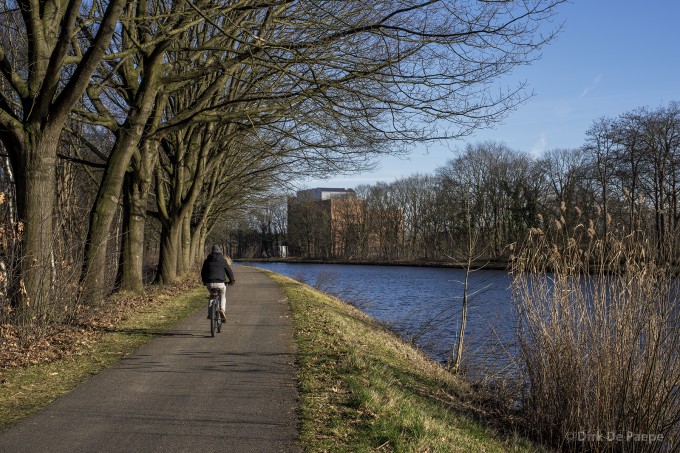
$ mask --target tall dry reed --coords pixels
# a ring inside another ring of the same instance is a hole
[[[678,277],[673,274],[671,266],[656,262],[651,242],[638,233],[624,235],[611,230],[606,237],[597,237],[592,223],[567,231],[560,221],[547,231],[532,229],[528,242],[515,256],[513,262],[514,285],[513,290],[518,317],[518,337],[522,364],[527,384],[524,405],[529,426],[542,441],[566,451],[680,451],[680,316]]]

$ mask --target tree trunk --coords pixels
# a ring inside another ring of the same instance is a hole
[[[461,319],[457,344],[454,355],[454,361],[452,366],[452,370],[455,374],[460,371],[460,367],[462,363],[463,357],[464,339],[467,321],[468,301],[468,293],[469,275],[471,271],[469,264],[466,271],[463,295],[463,298],[461,314]]]
[[[130,159],[131,149],[127,152],[120,153],[113,152],[98,191],[97,197],[90,214],[90,221],[88,235],[86,243],[82,282],[82,288],[88,296],[91,303],[96,304],[102,301],[104,293],[103,282],[105,282],[107,245],[110,235],[110,231],[115,212],[119,204],[126,169]]]
[[[51,291],[51,270],[53,239],[53,217],[55,200],[56,176],[56,153],[59,133],[46,131],[42,134],[31,134],[25,143],[25,148],[20,154],[23,158],[15,168],[17,201],[18,233],[21,240],[22,256],[19,285],[19,307],[30,308],[32,315],[43,317],[46,313]]]
[[[119,202],[124,183],[125,175],[132,160],[133,154],[141,148],[146,148],[148,142],[140,145],[144,131],[156,105],[156,95],[161,87],[158,84],[159,68],[162,62],[163,46],[158,46],[146,62],[144,78],[135,99],[135,104],[130,106],[127,119],[116,139],[116,143],[109,157],[96,199],[90,214],[90,228],[87,239],[82,279],[84,290],[93,295],[95,304],[103,298],[101,284],[104,280],[107,242],[115,210]],[[140,162],[141,168],[136,170],[147,175],[150,181],[153,168],[145,169],[144,162]],[[146,158],[150,159],[147,152]]]
[[[467,220],[467,235],[465,271],[460,327],[459,330],[457,346],[453,354],[454,360],[453,359],[452,371],[456,373],[460,371],[460,367],[463,359],[464,339],[467,321],[467,314],[469,302],[469,281],[472,270],[472,266],[474,253],[478,239],[478,232],[473,232],[472,227],[472,214],[470,208],[470,204],[467,200],[465,203],[465,216]]]
[[[161,235],[161,245],[159,261],[159,267],[158,282],[162,284],[168,284],[174,282],[177,278],[177,271],[181,245],[180,240],[182,231],[180,222],[170,222],[169,226],[164,226]]]
[[[181,255],[178,261],[178,274],[182,275],[190,271],[192,266],[191,251],[191,230],[190,226],[191,216],[187,215],[182,223],[181,244]]]
[[[206,232],[205,223],[203,219],[198,225],[193,232],[191,239],[191,267],[198,263],[203,259],[205,241],[206,239]],[[225,254],[227,253],[225,250]]]
[[[0,107],[0,136],[7,148],[16,178],[17,211],[21,238],[22,260],[18,285],[19,293],[26,306],[31,306],[34,313],[44,315],[47,302],[51,296],[51,274],[54,267],[53,240],[53,218],[56,195],[56,154],[63,127],[73,107],[81,98],[91,79],[93,73],[107,50],[125,2],[121,0],[111,0],[100,13],[100,22],[91,26],[97,31],[89,43],[78,35],[83,16],[79,16],[81,1],[27,3],[19,1],[24,27],[16,27],[17,33],[16,39],[24,50],[11,59],[2,53],[4,79],[11,82],[3,85],[4,95]],[[77,64],[65,61],[72,48],[72,39],[80,44],[80,58]],[[21,109],[8,104],[8,99]]]
[[[126,174],[124,181],[123,192],[124,201],[123,206],[124,224],[122,242],[122,248],[119,266],[119,284],[121,289],[139,292],[143,291],[144,259],[144,240],[148,199],[154,170],[158,160],[158,145],[156,141],[144,140],[139,148],[140,154],[133,159],[132,170]]]
[[[144,123],[141,118],[148,119],[152,103],[148,103],[140,114],[140,118],[131,126],[122,133],[109,157],[96,199],[91,211],[88,235],[86,244],[83,274],[81,278],[83,288],[92,298],[92,302],[96,304],[102,300],[103,294],[102,284],[105,280],[107,245],[115,211],[119,203],[125,180],[126,173],[130,164],[133,153],[138,148]],[[130,218],[131,221],[144,221],[138,217],[136,219]],[[142,256],[144,252],[138,251],[132,252]],[[135,241],[128,244],[134,247]],[[143,189],[139,189],[142,194]]]
[[[123,191],[123,227],[121,253],[119,267],[119,278],[118,285],[121,289],[136,292],[143,292],[143,273],[144,239],[146,216],[146,209],[148,193],[148,183],[145,191],[143,184],[137,184],[134,173],[128,173],[125,178],[125,183]]]

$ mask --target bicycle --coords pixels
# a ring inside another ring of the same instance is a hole
[[[220,290],[216,288],[210,288],[209,305],[209,313],[211,336],[214,337],[216,332],[220,334],[222,326],[222,320],[219,312],[221,300]]]

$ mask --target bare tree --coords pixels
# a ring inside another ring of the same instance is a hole
[[[644,193],[644,177],[646,166],[646,156],[643,124],[646,113],[644,109],[640,109],[625,113],[616,120],[616,140],[620,147],[616,156],[617,162],[617,177],[620,181],[624,198],[628,201],[628,217],[627,221],[629,233],[633,233],[636,230],[644,228],[644,207],[646,203]]]
[[[50,288],[49,270],[52,259],[53,219],[56,184],[56,159],[59,140],[71,111],[89,84],[91,76],[105,54],[125,3],[121,0],[114,0],[107,2],[91,2],[81,6],[81,1],[57,2],[7,1],[0,4],[0,25],[3,37],[0,49],[0,71],[3,89],[0,93],[0,137],[7,151],[15,177],[18,219],[23,229],[21,275],[27,298],[37,310],[48,300]]]
[[[481,289],[471,293],[470,277],[472,273],[480,269],[478,261],[482,255],[478,250],[480,238],[479,232],[472,229],[472,216],[470,211],[471,205],[467,199],[463,201],[465,211],[464,215],[468,228],[468,232],[465,238],[465,247],[458,253],[449,255],[448,258],[465,270],[463,285],[463,293],[461,299],[461,313],[456,344],[452,351],[451,367],[452,371],[456,373],[460,371],[463,360],[464,343],[468,316],[468,312],[470,301]]]
[[[592,178],[596,185],[598,190],[599,216],[599,226],[604,236],[607,236],[612,219],[610,212],[611,196],[612,188],[616,147],[614,125],[612,119],[600,118],[594,122],[590,129],[586,133],[586,142],[584,148],[591,162],[590,168],[594,171]]]
[[[182,70],[168,57],[174,46],[190,29],[207,21],[199,12],[210,2],[200,1],[192,5],[176,2],[166,5],[163,1],[151,1],[127,4],[123,18],[125,26],[120,28],[112,43],[112,51],[97,76],[97,82],[87,91],[90,110],[80,112],[82,117],[109,128],[116,137],[115,145],[106,158],[107,164],[102,176],[96,201],[92,207],[82,276],[84,289],[97,301],[103,294],[102,284],[106,270],[105,261],[113,216],[120,201],[122,190],[126,188],[126,208],[121,279],[123,286],[129,289],[141,289],[141,249],[147,198],[158,155],[158,139],[153,137],[153,131],[158,128],[167,98],[165,91],[175,89],[177,85],[190,78],[192,73],[177,81],[171,77]],[[196,51],[197,58],[213,52]],[[200,60],[210,67],[210,57]]]
[[[648,167],[646,186],[651,198],[655,214],[655,232],[658,250],[664,260],[669,260],[670,252],[676,245],[674,239],[678,227],[677,223],[678,215],[678,176],[680,161],[680,105],[676,101],[665,108],[660,108],[647,114],[642,125],[643,139]]]
[[[211,111],[200,114],[202,122],[234,117],[236,105],[244,118],[294,141],[295,145],[282,151],[281,156],[321,172],[344,170],[363,163],[375,150],[394,151],[396,143],[464,135],[473,128],[493,123],[523,98],[520,90],[511,90],[489,99],[488,83],[519,64],[529,63],[535,56],[534,52],[553,35],[536,39],[537,24],[552,13],[559,2],[538,2],[517,8],[508,4],[483,3],[467,9],[437,3],[408,5],[387,3],[367,8],[365,2],[329,3],[313,5],[294,2],[276,10],[265,2],[252,9],[249,18],[254,32],[237,40],[232,29],[218,27],[245,52],[237,55],[241,70],[238,86],[246,96],[224,96]],[[444,118],[443,124],[429,121],[430,127],[423,127],[424,121]],[[485,51],[478,52],[478,45],[484,45]]]
[[[583,191],[587,187],[584,183],[588,176],[589,168],[586,161],[586,154],[582,148],[574,149],[556,149],[547,151],[537,162],[541,174],[546,180],[549,190],[544,196],[544,213],[546,218],[553,219],[559,219],[562,215],[568,228],[574,228],[578,222],[582,221],[580,214],[589,209],[591,204],[588,199],[584,199]]]

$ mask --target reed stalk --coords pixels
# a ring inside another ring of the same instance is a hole
[[[670,265],[658,262],[654,257],[654,245],[642,233],[624,234],[611,228],[604,237],[597,237],[592,223],[587,227],[582,224],[568,232],[559,221],[548,231],[532,229],[527,243],[513,258],[513,292],[518,318],[518,337],[526,387],[523,406],[531,431],[542,441],[566,451],[680,451],[680,314],[678,280]]]

